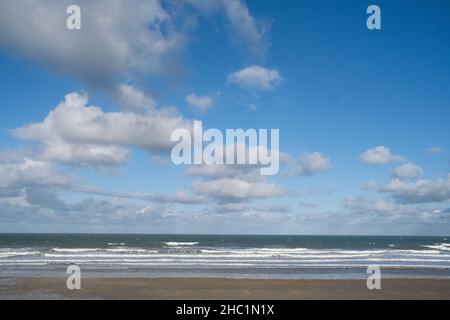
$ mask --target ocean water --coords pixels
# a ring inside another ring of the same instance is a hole
[[[450,278],[450,238],[444,237],[344,236],[235,236],[213,235],[174,235],[36,234],[0,234],[0,276],[66,277],[66,267],[73,264],[80,266],[83,277],[222,277],[245,278],[300,279],[359,279],[367,278],[367,267],[374,265],[380,266],[383,277],[423,277]]]

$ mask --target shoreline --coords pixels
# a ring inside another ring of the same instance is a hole
[[[94,300],[100,299],[115,300],[280,300],[334,300],[338,299],[349,300],[368,300],[427,299],[450,300],[450,279],[422,278],[398,278],[382,279],[382,285],[381,290],[368,290],[366,286],[366,280],[278,280],[207,278],[88,278],[81,280],[81,290],[67,290],[65,278],[32,278],[0,277],[0,300],[65,300],[69,299]]]

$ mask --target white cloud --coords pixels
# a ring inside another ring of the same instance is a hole
[[[408,183],[404,182],[399,179],[392,179],[387,186],[380,188],[380,191],[389,194],[395,199],[405,203],[418,203],[441,202],[446,201],[450,199],[450,175],[448,175],[447,179],[427,180],[418,180],[412,183]]]
[[[418,166],[411,163],[406,163],[394,169],[392,176],[396,178],[403,179],[411,179],[416,178],[422,175],[424,173],[423,172],[422,168]]]
[[[282,77],[278,71],[273,69],[269,69],[259,66],[254,65],[230,74],[227,79],[227,82],[249,90],[255,90],[264,91],[271,90],[281,83]]]
[[[123,198],[134,199],[165,204],[185,204],[183,205],[200,204],[206,201],[204,197],[193,195],[190,193],[183,191],[177,192],[174,196],[169,196],[162,194],[145,193],[139,192],[133,192],[113,191],[87,186],[78,186],[73,188],[70,190],[82,193],[91,194],[116,198]]]
[[[297,167],[293,170],[292,175],[297,175],[310,176],[331,169],[331,160],[318,152],[306,154],[301,157]]]
[[[206,95],[200,96],[198,96],[194,93],[190,94],[186,98],[187,103],[191,106],[194,107],[197,112],[204,113],[208,111],[214,104],[214,99]]]
[[[232,41],[246,46],[254,57],[263,59],[269,46],[267,36],[271,24],[266,20],[254,18],[243,1],[235,0],[206,1],[202,0],[186,0],[170,6],[163,0],[95,0],[79,0],[75,3],[80,6],[82,11],[81,30],[69,30],[64,26],[67,18],[66,8],[74,3],[70,0],[2,0],[0,4],[0,45],[58,73],[74,75],[96,88],[101,87],[110,89],[118,83],[139,79],[141,75],[159,76],[163,74],[176,74],[175,70],[180,64],[180,57],[189,39],[189,33],[201,14],[208,15],[212,12],[223,13],[228,21]]]
[[[225,7],[225,11],[231,23],[234,32],[233,33],[236,37],[241,38],[243,42],[247,44],[253,55],[257,57],[264,58],[264,57],[269,45],[266,38],[268,30],[270,29],[270,24],[266,21],[257,20],[253,17],[251,15],[247,7],[240,0],[224,0],[223,3]]]
[[[395,203],[389,202],[382,200],[372,200],[361,197],[356,198],[346,198],[344,201],[344,207],[354,212],[358,212],[365,215],[378,215],[382,217],[387,215],[391,216],[402,215],[406,213],[411,212],[411,208]]]
[[[437,214],[433,208],[421,206],[413,206],[382,200],[373,200],[362,197],[358,197],[356,198],[348,198],[344,200],[345,215],[346,215],[345,219],[352,223],[381,223],[388,224],[395,221],[399,222],[401,221],[406,224],[415,223],[437,223],[440,219],[442,224],[446,222],[441,220],[441,215]]]
[[[53,187],[55,186],[66,187],[72,184],[73,180],[71,177],[54,169],[49,163],[43,161],[39,161],[27,158],[20,159],[17,159],[13,161],[0,161],[0,176],[2,177],[0,180],[0,188],[12,190],[33,186],[48,186]]]
[[[159,74],[171,66],[172,58],[184,45],[187,38],[175,29],[170,14],[164,9],[159,0],[132,0],[128,1],[116,0],[80,0],[76,2],[82,8],[82,29],[75,32],[65,28],[66,8],[74,2],[69,0],[52,1],[40,0],[6,0],[0,2],[0,45],[11,49],[34,61],[43,64],[60,73],[74,74],[91,84],[102,85],[119,81],[134,74],[142,73],[149,74]]]
[[[120,106],[128,110],[133,111],[145,111],[154,110],[156,107],[156,103],[151,96],[145,93],[141,90],[137,88],[133,85],[127,85],[123,84],[118,87],[116,95],[117,100]]]
[[[233,179],[225,178],[221,179],[206,181],[197,181],[193,183],[192,188],[193,191],[198,194],[210,196],[217,199],[240,200],[247,200],[253,198],[266,198],[284,196],[287,192],[273,183],[269,183],[265,181],[246,181],[235,178]]]
[[[361,160],[366,163],[372,165],[384,165],[392,162],[401,160],[403,158],[397,155],[393,155],[390,150],[390,149],[384,146],[377,146],[377,147],[370,149],[366,151],[360,155]]]
[[[288,205],[253,205],[248,203],[240,202],[234,202],[232,203],[220,203],[215,207],[214,211],[221,213],[238,213],[243,215],[247,215],[257,213],[265,213],[278,214],[280,213],[285,214],[292,213],[292,208]]]
[[[73,143],[58,139],[53,139],[44,141],[46,145],[42,157],[43,159],[51,161],[57,161],[79,165],[85,165],[89,164],[98,166],[109,165],[119,165],[127,162],[129,158],[129,153],[128,149],[118,146],[104,145],[85,143]]]
[[[268,34],[270,30],[270,22],[266,19],[257,19],[251,15],[244,1],[236,0],[217,0],[213,1],[205,0],[186,0],[202,12],[209,15],[214,12],[223,11],[230,24],[231,33],[231,37],[234,42],[247,46],[251,54],[255,57],[260,59],[264,59],[269,46]]]
[[[99,107],[87,106],[87,96],[76,93],[66,95],[64,100],[40,123],[33,123],[13,130],[13,134],[17,137],[24,140],[39,141],[44,145],[44,157],[49,160],[54,160],[78,164],[90,164],[103,165],[124,163],[128,157],[128,147],[138,147],[151,152],[161,152],[169,149],[173,144],[170,137],[173,130],[179,128],[191,128],[191,124],[186,121],[172,110],[161,110],[140,114],[125,112],[103,112]]]
[[[203,180],[193,182],[191,190],[197,194],[206,196],[218,202],[223,203],[227,201],[231,203],[245,201],[253,199],[277,197],[285,195],[289,192],[273,183],[268,182],[267,177],[261,176],[259,166],[241,165],[204,165],[200,166],[194,166],[188,167],[186,172],[190,176],[203,178]]]
[[[178,192],[172,196],[168,195],[151,193],[135,192],[112,191],[85,185],[83,185],[81,179],[64,172],[54,164],[40,160],[33,159],[19,154],[0,154],[0,175],[2,178],[0,181],[0,204],[16,205],[24,206],[43,205],[44,200],[54,206],[61,203],[57,196],[50,193],[50,190],[63,190],[83,194],[95,195],[103,197],[114,198],[125,198],[170,205],[175,204],[180,204],[187,205],[204,203],[207,199],[184,191]]]
[[[210,179],[233,178],[237,178],[244,179],[250,181],[261,180],[260,171],[259,167],[255,166],[243,165],[204,165],[200,166],[192,166],[188,167],[186,171],[189,176],[196,176]]]

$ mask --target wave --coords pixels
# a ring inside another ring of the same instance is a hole
[[[57,252],[93,252],[102,250],[103,249],[95,248],[53,248],[52,251]]]
[[[96,266],[126,266],[143,267],[147,266],[152,267],[177,268],[193,267],[198,268],[237,268],[241,267],[254,268],[268,268],[272,269],[283,268],[361,268],[366,269],[368,264],[362,263],[331,263],[327,264],[319,263],[285,263],[287,262],[264,264],[256,264],[246,261],[232,262],[228,261],[224,262],[211,262],[207,264],[195,261],[191,262],[187,261],[177,262],[149,261],[114,261],[110,262],[88,261],[80,263],[77,261],[66,260],[60,261],[34,261],[18,261],[12,262],[4,261],[0,261],[0,265],[5,266],[33,266],[37,265],[46,266],[50,265],[73,264]],[[406,268],[425,269],[450,269],[450,265],[428,264],[398,264],[400,263],[390,264],[383,263],[378,265],[385,268],[397,268],[402,269]]]
[[[440,250],[400,250],[396,249],[376,250],[352,250],[330,249],[317,249],[295,248],[260,248],[238,249],[218,248],[220,249],[210,249],[200,248],[202,253],[227,253],[256,254],[260,253],[267,254],[293,254],[297,255],[308,254],[343,254],[356,255],[379,254],[399,253],[412,254],[420,254],[427,255],[440,254]]]
[[[100,268],[120,268],[124,266],[134,267],[164,268],[254,268],[318,268],[358,268],[370,265],[377,265],[387,268],[421,268],[450,269],[450,243],[441,243],[425,246],[424,250],[370,249],[357,250],[293,248],[257,248],[195,247],[195,250],[189,248],[198,244],[198,242],[165,242],[166,247],[145,248],[121,246],[101,248],[39,248],[40,252],[34,248],[0,248],[0,266],[12,268],[16,266],[48,266],[57,267],[69,264],[87,265]]]
[[[119,248],[110,248],[106,249],[98,248],[53,248],[52,250],[53,252],[62,253],[81,253],[88,252],[92,253],[97,252],[143,252],[149,251],[148,250],[141,248],[129,248],[121,247]]]
[[[115,248],[113,249],[104,249],[104,251],[109,252],[143,252],[152,252],[150,251],[145,249],[135,248]],[[155,250],[154,252],[156,252]]]
[[[450,251],[450,244],[446,243],[439,243],[441,244],[427,245],[422,245],[422,247],[431,248],[431,249],[435,249],[443,251]]]
[[[205,263],[214,262],[239,262],[270,263],[284,262],[293,263],[318,263],[341,262],[398,262],[449,262],[449,259],[426,259],[428,260],[412,258],[382,258],[360,259],[290,259],[292,260],[284,259],[211,259],[204,257],[180,259],[176,258],[164,257],[149,259],[151,257],[119,256],[109,256],[100,258],[96,257],[77,257],[54,257],[55,259],[40,259],[39,261],[55,262],[74,261],[86,262],[89,261],[106,262],[131,261],[136,262],[140,261],[145,262],[155,261],[166,262],[172,262],[176,263],[181,262],[187,262],[192,261]],[[31,259],[24,260],[23,258],[18,260],[9,260],[10,262],[36,261],[35,259],[31,260]],[[0,260],[2,262],[7,262],[8,260]],[[50,256],[45,258],[51,258]],[[79,259],[72,259],[77,258]],[[96,258],[98,259],[91,259]]]
[[[199,242],[164,242],[165,245],[170,246],[193,246],[199,244]]]
[[[0,258],[12,257],[23,256],[37,255],[41,253],[42,252],[36,251],[3,251],[5,252],[0,252]]]

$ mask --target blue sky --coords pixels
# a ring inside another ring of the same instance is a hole
[[[7,0],[0,5],[0,106],[0,172],[4,177],[0,187],[0,232],[99,232],[190,233],[311,234],[400,234],[447,235],[450,225],[449,128],[450,112],[450,4],[445,1],[294,1],[213,1],[191,0],[172,2],[162,0],[106,1],[49,1],[24,1],[20,3]],[[272,177],[259,177],[247,166],[222,166],[213,170],[203,167],[194,172],[189,166],[177,167],[170,160],[169,132],[179,126],[188,126],[195,120],[202,120],[206,128],[279,128],[283,160],[279,175]],[[82,11],[82,29],[69,31],[65,28],[66,6],[77,3]],[[375,3],[381,8],[382,30],[367,30],[366,7]],[[102,15],[111,19],[98,19]]]

